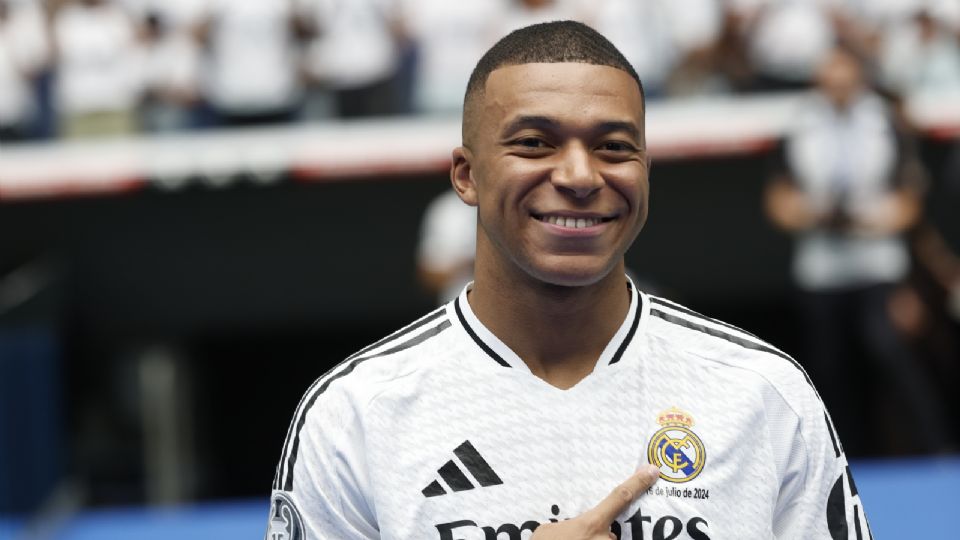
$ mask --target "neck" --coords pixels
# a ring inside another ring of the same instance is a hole
[[[622,261],[603,278],[594,284],[578,287],[557,286],[542,282],[524,273],[519,279],[505,279],[478,266],[475,280],[468,299],[472,309],[480,321],[523,360],[534,374],[552,385],[565,389],[573,386],[592,372],[599,357],[622,323],[629,309],[630,299],[625,286],[624,267]]]

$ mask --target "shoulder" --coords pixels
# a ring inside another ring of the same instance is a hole
[[[304,393],[297,406],[284,443],[283,454],[275,482],[276,489],[290,490],[293,483],[295,467],[303,445],[316,454],[322,448],[347,448],[356,454],[357,434],[363,423],[363,411],[374,396],[395,384],[401,384],[411,374],[438,358],[444,331],[452,326],[445,306],[433,311],[376,342],[361,349],[348,357],[315,380]]]
[[[726,386],[724,391],[750,392],[763,402],[768,412],[768,422],[799,422],[798,426],[808,438],[828,434],[833,447],[839,456],[840,448],[834,429],[816,389],[808,374],[794,358],[771,344],[740,328],[706,316],[663,298],[649,296],[650,310],[649,334],[654,346],[672,357],[698,363],[700,367],[722,374],[721,384],[736,380],[736,391]]]
[[[829,120],[832,115],[833,110],[831,106],[824,96],[814,91],[810,91],[803,94],[797,101],[791,117],[791,126],[788,130],[788,133],[795,134],[817,127]]]
[[[682,305],[660,297],[648,295],[650,307],[650,323],[651,337],[660,347],[695,358],[712,367],[750,372],[782,392],[806,394],[813,388],[809,376],[795,359],[770,343],[743,329],[697,312]]]
[[[308,390],[305,397],[327,393],[349,394],[355,397],[374,395],[387,386],[432,363],[444,348],[446,330],[451,327],[447,307],[443,305],[394,332],[350,355],[316,380]]]

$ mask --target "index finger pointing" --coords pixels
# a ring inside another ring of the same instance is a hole
[[[634,501],[654,483],[659,476],[659,469],[653,465],[647,465],[640,468],[629,478],[617,487],[605,498],[591,510],[599,522],[607,526]]]

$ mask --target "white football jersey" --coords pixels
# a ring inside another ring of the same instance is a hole
[[[867,539],[870,535],[863,508],[828,415],[804,371],[790,357],[753,335],[670,302],[638,291],[628,284],[632,298],[629,313],[587,377],[566,391],[535,377],[517,355],[480,323],[471,310],[466,294],[350,357],[315,382],[302,398],[289,429],[273,487],[266,540],[366,539],[515,540],[530,538],[538,524],[574,517],[595,505],[645,462],[659,466],[662,478],[613,522],[612,530],[620,539]]]

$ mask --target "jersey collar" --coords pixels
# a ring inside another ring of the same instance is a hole
[[[464,287],[459,296],[447,305],[449,318],[461,327],[474,343],[482,350],[484,354],[499,365],[529,372],[527,365],[520,357],[478,320],[467,300],[467,294],[473,286],[472,282]],[[601,354],[594,369],[618,363],[628,347],[632,343],[645,316],[647,302],[644,294],[638,292],[631,279],[627,275],[626,282],[630,296],[630,307],[624,320]]]

